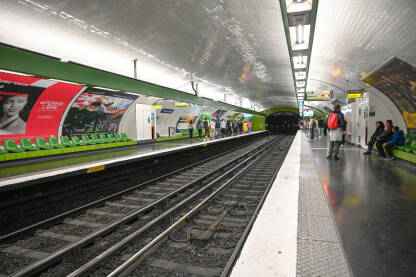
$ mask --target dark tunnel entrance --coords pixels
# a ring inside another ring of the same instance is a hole
[[[298,129],[298,125],[300,118],[300,117],[297,113],[291,112],[286,112],[282,111],[284,112],[277,112],[270,115],[266,118],[266,124],[267,128],[271,133],[280,134],[296,134],[296,133]]]

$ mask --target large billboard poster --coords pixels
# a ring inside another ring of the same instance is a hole
[[[408,133],[416,134],[416,68],[413,66],[395,57],[394,57],[374,72],[365,77],[363,80],[383,93],[392,101],[402,114],[408,129]]]
[[[112,91],[95,88],[89,88],[80,94],[70,108],[66,117],[65,118],[62,130],[62,135],[70,136],[94,133],[116,133],[123,115],[132,103],[136,100],[138,96],[133,95],[121,92]]]
[[[57,136],[60,120],[68,104],[71,100],[82,88],[82,86],[22,75],[0,72],[0,139],[17,139],[25,137],[32,139],[36,137],[42,137]]]

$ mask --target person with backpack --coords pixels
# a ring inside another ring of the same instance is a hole
[[[377,121],[376,124],[376,128],[375,132],[372,135],[369,142],[368,141],[368,146],[367,151],[366,151],[362,154],[367,155],[371,154],[372,149],[378,138],[380,136],[384,133],[385,129],[384,123],[381,121]]]
[[[327,160],[335,159],[333,160],[339,160],[338,156],[340,147],[342,142],[342,138],[345,133],[346,128],[346,124],[344,118],[344,116],[341,111],[341,107],[338,103],[334,108],[334,110],[329,116],[327,121],[327,125],[329,130],[329,138],[328,153]]]

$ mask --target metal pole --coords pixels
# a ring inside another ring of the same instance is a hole
[[[137,63],[138,59],[134,59],[133,61],[134,65],[134,78],[137,79]]]

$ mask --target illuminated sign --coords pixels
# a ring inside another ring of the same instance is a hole
[[[358,98],[363,98],[363,90],[351,90],[347,91],[347,99]]]
[[[304,110],[303,112],[303,116],[308,117],[310,117],[314,115],[314,114],[313,110]]]

